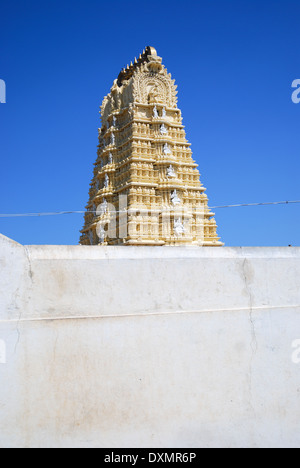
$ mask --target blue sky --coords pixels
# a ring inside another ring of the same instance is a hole
[[[18,1],[1,1],[0,57],[0,79],[5,80],[7,88],[7,104],[0,104],[0,146],[1,162],[0,213],[41,212],[84,209],[96,155],[99,108],[104,95],[108,93],[121,68],[126,65],[148,45],[154,46],[177,82],[181,109],[187,134],[212,206],[285,200],[299,200],[300,144],[300,106],[291,102],[292,82],[300,77],[299,32],[300,1],[287,0],[264,0],[156,1],[147,2],[127,1]],[[226,245],[249,246],[300,245],[300,205],[217,209],[216,214],[219,234]],[[24,244],[77,244],[84,219],[80,214],[57,217],[16,219],[0,218],[0,232]]]

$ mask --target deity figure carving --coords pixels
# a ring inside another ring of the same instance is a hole
[[[149,103],[157,102],[159,97],[159,91],[157,86],[154,86],[151,90],[149,94],[148,101],[149,99]]]
[[[160,134],[162,135],[166,135],[168,134],[168,130],[164,124],[163,123],[160,127]]]
[[[99,206],[97,212],[98,215],[100,216],[107,213],[108,207],[108,203],[106,199],[104,198],[102,203]]]
[[[178,196],[176,188],[171,194],[171,202],[172,202],[174,206],[182,204],[181,203],[181,201],[179,197]]]
[[[99,238],[100,244],[103,244],[105,241],[106,233],[104,227],[104,226],[99,223],[98,224],[96,230],[98,238]]]
[[[155,104],[153,111],[153,116],[155,119],[159,118],[159,114],[157,108],[157,107]]]
[[[111,152],[110,151],[108,158],[108,164],[112,164],[113,162],[113,157]]]
[[[105,173],[104,186],[106,188],[108,188],[109,184],[109,176],[106,174]]]
[[[111,135],[111,140],[110,141],[111,145],[115,145],[115,136],[113,132]]]
[[[167,114],[166,113],[166,108],[164,107],[162,111],[162,117],[165,118],[166,118]]]
[[[181,218],[179,218],[174,220],[174,232],[176,236],[177,237],[181,237],[185,234],[186,230],[182,222]]]
[[[113,115],[113,127],[116,127],[117,123],[117,120],[115,115]]]
[[[171,155],[172,153],[171,149],[169,147],[168,143],[166,143],[163,148],[163,153],[166,155]]]
[[[172,165],[170,165],[167,169],[167,177],[170,178],[176,178],[176,174],[174,169]]]

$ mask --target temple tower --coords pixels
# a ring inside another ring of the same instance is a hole
[[[217,235],[214,214],[208,209],[208,198],[199,179],[200,175],[184,130],[181,113],[177,106],[177,92],[175,84],[154,48],[148,46],[142,55],[120,73],[109,93],[104,99],[101,108],[102,126],[99,130],[98,156],[95,166],[80,243],[84,245],[136,245],[159,246],[191,245],[200,246],[223,246]]]

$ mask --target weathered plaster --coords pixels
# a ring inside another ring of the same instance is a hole
[[[300,337],[300,248],[179,248],[35,246],[23,247],[0,235],[1,292],[0,297],[0,340],[5,340],[7,364],[0,364],[0,447],[298,447],[300,443],[299,418],[300,366],[292,363],[292,342]]]

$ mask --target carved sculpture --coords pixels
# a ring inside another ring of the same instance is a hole
[[[168,130],[164,124],[163,123],[160,127],[160,134],[162,135],[166,135],[168,134]]]
[[[99,239],[99,243],[102,244],[105,242],[106,234],[105,230],[103,225],[99,224],[97,226],[96,232]]]
[[[182,204],[181,203],[181,201],[179,197],[178,196],[176,188],[171,194],[171,201],[174,206]]]
[[[108,207],[108,203],[106,199],[104,198],[102,203],[101,204],[98,208],[98,210],[97,214],[102,215],[107,213]]]
[[[183,234],[185,234],[186,230],[182,222],[181,218],[178,218],[174,220],[174,232],[176,237],[182,237]]]
[[[166,143],[163,148],[163,153],[166,155],[171,155],[172,153],[172,152],[169,147],[168,143]]]
[[[167,177],[170,178],[176,178],[176,174],[174,169],[172,165],[170,165],[167,170]]]

